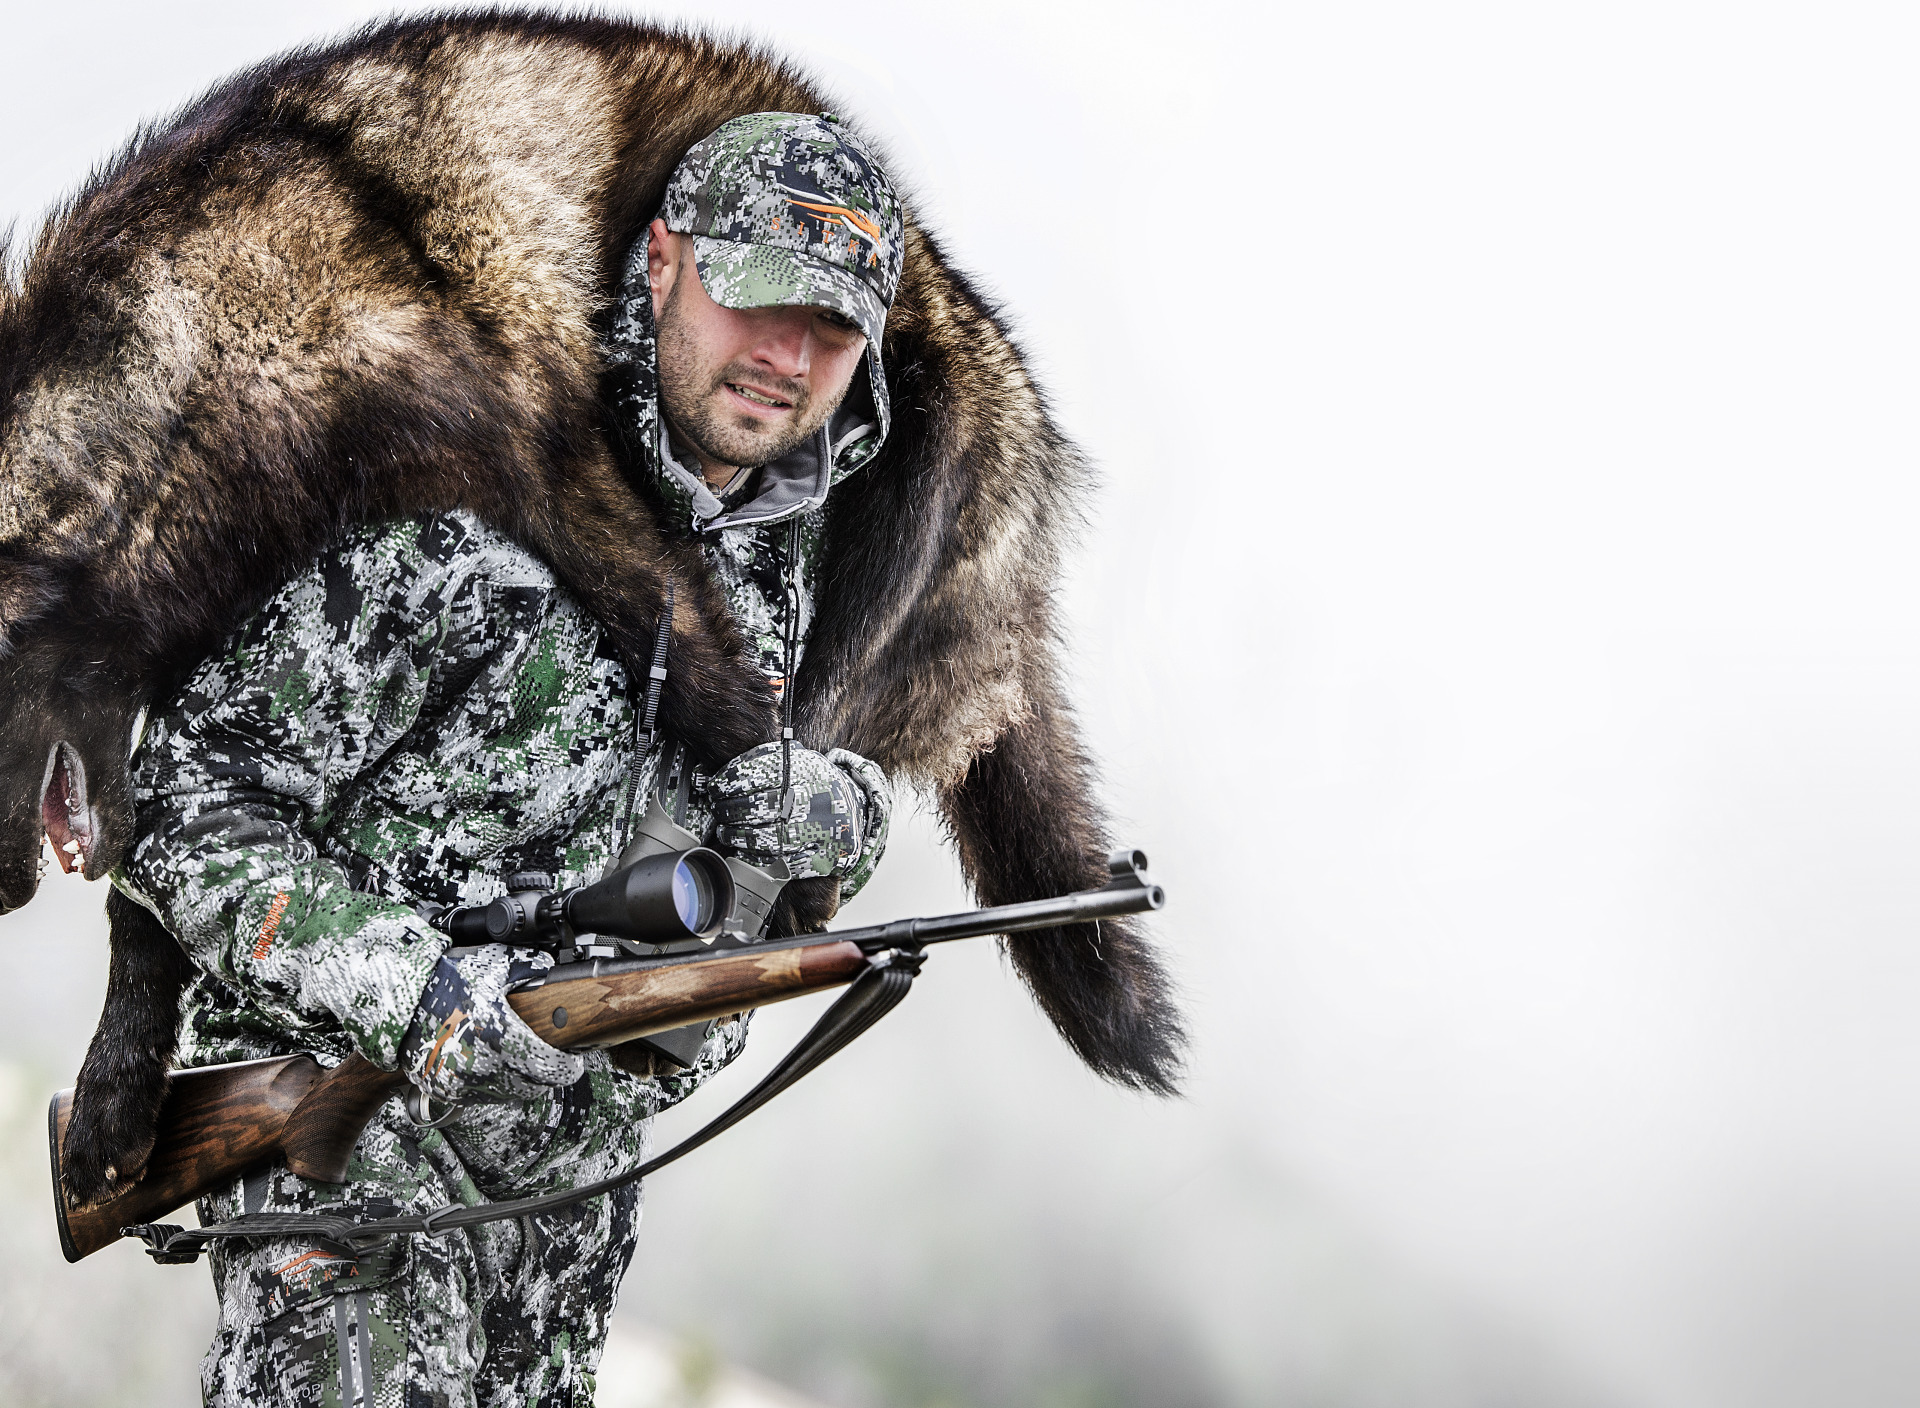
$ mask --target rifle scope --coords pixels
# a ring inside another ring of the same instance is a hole
[[[693,938],[707,940],[716,937],[735,904],[735,886],[725,860],[710,848],[700,847],[641,858],[591,885],[560,892],[520,886],[485,906],[456,909],[445,918],[446,930],[457,943],[500,942],[544,946],[569,944],[576,935],[596,934],[656,945]]]

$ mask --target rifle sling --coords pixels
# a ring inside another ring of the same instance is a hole
[[[122,1229],[123,1235],[141,1238],[155,1263],[191,1264],[210,1242],[220,1239],[297,1237],[310,1240],[331,1254],[351,1258],[389,1237],[413,1234],[444,1235],[469,1226],[551,1212],[604,1194],[675,1162],[753,1113],[865,1033],[904,998],[925,956],[916,948],[896,948],[870,957],[870,964],[775,1067],[748,1094],[676,1146],[626,1173],[577,1188],[475,1206],[450,1205],[426,1214],[362,1220],[347,1212],[338,1214],[256,1213],[195,1230],[169,1224],[137,1224]]]

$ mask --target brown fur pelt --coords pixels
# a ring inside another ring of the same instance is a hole
[[[797,71],[760,51],[690,32],[601,19],[500,11],[394,22],[248,70],[139,136],[49,220],[0,310],[0,909],[31,898],[43,831],[98,877],[131,843],[126,745],[139,712],[349,524],[424,510],[469,508],[545,559],[603,623],[628,662],[644,661],[669,582],[677,605],[663,722],[712,764],[772,736],[772,704],[694,547],[659,533],[612,447],[601,396],[602,338],[621,259],[654,211],[681,152],[733,115],[760,110],[820,111],[824,100]],[[882,454],[830,498],[819,612],[795,695],[802,739],[852,748],[940,797],[970,880],[984,901],[1007,902],[1101,883],[1108,841],[1057,673],[1051,590],[1088,476],[998,319],[909,216],[906,269],[885,338],[895,428]],[[1071,1045],[1103,1076],[1153,1091],[1172,1089],[1182,1036],[1162,968],[1134,925],[1016,938],[1013,961]],[[116,983],[87,1070],[124,1072],[142,1101],[171,1052],[152,1011],[179,982],[173,959],[115,953]],[[72,1140],[78,1196],[94,1196],[138,1168],[137,1111],[84,1074]],[[154,943],[150,930],[125,917],[115,946]]]

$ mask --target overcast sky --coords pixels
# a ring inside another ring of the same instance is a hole
[[[938,956],[908,1009],[810,1089],[653,1189],[638,1304],[671,1321],[675,1275],[712,1300],[746,1292],[696,1261],[719,1245],[784,1287],[833,1257],[906,1265],[921,1246],[1029,1276],[1018,1241],[1055,1236],[1068,1271],[1099,1246],[1145,1314],[1175,1303],[1218,1402],[1283,1390],[1329,1403],[1486,1401],[1510,1390],[1660,1408],[1907,1403],[1920,1370],[1920,1141],[1916,1136],[1920,795],[1920,569],[1916,557],[1916,26],[1894,5],[856,5],[700,7],[802,55],[885,144],[931,226],[1009,310],[1065,420],[1107,483],[1068,596],[1083,712],[1127,839],[1146,848],[1172,899],[1161,930],[1190,993],[1198,1038],[1191,1100],[1161,1109],[1086,1080],[984,951]],[[234,67],[377,12],[355,4],[10,6],[0,62],[0,213],[30,218],[132,129]],[[856,920],[958,904],[958,880],[927,825],[910,825]],[[852,1219],[868,1260],[820,1237],[771,1251],[715,1224],[777,1225],[771,1193],[797,1172]],[[22,1017],[0,1041],[39,1063],[78,1054],[90,993],[69,1018]],[[0,930],[43,965],[59,894]],[[912,1177],[921,1220],[872,1203],[874,1172]],[[1495,1367],[1461,1367],[1453,1335],[1495,1339]],[[927,1272],[928,1313],[958,1293]]]

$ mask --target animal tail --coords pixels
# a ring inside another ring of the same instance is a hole
[[[1035,710],[974,760],[962,781],[942,793],[943,810],[969,880],[984,905],[1014,903],[1103,885],[1110,844],[1104,819],[1092,801],[1091,769],[1066,710],[1051,691],[1037,699]],[[1187,1037],[1172,981],[1141,923],[1128,917],[1012,936],[1006,943],[1016,969],[1066,1042],[1096,1073],[1121,1085],[1161,1095],[1177,1094]]]

